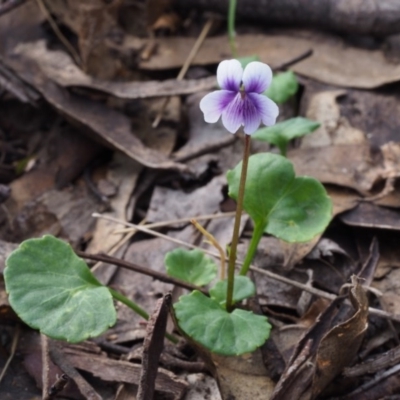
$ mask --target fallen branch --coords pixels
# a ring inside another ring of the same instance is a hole
[[[197,290],[204,291],[198,287],[187,282],[176,279],[167,275],[151,269],[123,260],[108,255],[102,254],[90,254],[80,251],[76,251],[76,253],[79,257],[105,263],[107,263],[119,266],[123,268],[131,270],[153,278],[163,282],[172,284],[190,290]]]
[[[369,34],[380,36],[395,34],[400,32],[400,2],[396,0],[372,0],[368,1],[350,0],[316,0],[312,1],[292,0],[248,0],[237,2],[237,13],[238,17],[248,18],[268,23],[276,24],[312,26],[346,33]],[[180,8],[199,8],[220,13],[227,14],[229,1],[201,0],[175,0]]]

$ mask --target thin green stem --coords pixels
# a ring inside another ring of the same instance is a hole
[[[228,275],[226,306],[227,311],[231,311],[233,306],[233,295],[234,283],[235,267],[237,248],[239,237],[240,226],[242,210],[243,210],[243,203],[244,197],[248,163],[250,152],[250,135],[245,134],[245,141],[244,154],[242,164],[241,176],[240,180],[235,219],[234,227],[231,245],[229,254]]]
[[[115,300],[119,301],[124,304],[130,308],[136,313],[146,320],[150,319],[149,318],[149,314],[138,305],[134,302],[130,300],[126,297],[120,293],[108,287],[109,290],[112,296]],[[168,333],[165,333],[166,338],[170,340],[172,343],[177,344],[178,340],[175,336]]]
[[[258,223],[260,224],[255,224],[254,230],[252,236],[246,256],[241,269],[240,271],[240,275],[246,275],[248,272],[252,261],[256,252],[259,243],[264,232],[265,224],[262,224]]]
[[[229,41],[231,49],[232,56],[237,59],[238,55],[237,48],[235,38],[236,34],[235,29],[235,22],[236,12],[237,0],[230,0],[229,4],[228,17],[228,33]]]

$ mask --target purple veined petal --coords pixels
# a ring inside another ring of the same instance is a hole
[[[262,121],[266,126],[270,126],[274,125],[279,114],[279,107],[274,102],[264,95],[255,93],[250,93],[245,96],[254,104],[259,114]]]
[[[266,64],[259,62],[250,62],[246,67],[243,73],[243,82],[246,93],[252,93],[252,92],[261,94],[268,88],[272,80],[272,72],[270,67]]]
[[[240,62],[237,60],[234,59],[222,61],[219,65],[217,69],[217,80],[220,87],[225,90],[237,92],[239,91],[242,79],[243,73],[243,69]]]
[[[228,131],[232,133],[236,133],[236,132],[243,123],[243,101],[242,97],[239,92],[222,113],[222,120],[223,124]]]
[[[243,103],[243,116],[244,132],[249,135],[253,133],[259,128],[261,121],[261,116],[257,106],[249,96],[245,96]]]
[[[218,90],[213,92],[206,95],[200,102],[200,110],[204,113],[204,117],[205,121],[209,123],[213,123],[217,122],[223,112],[236,96],[236,93],[225,90]]]

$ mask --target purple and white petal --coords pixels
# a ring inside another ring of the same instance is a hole
[[[242,97],[240,93],[238,93],[233,100],[222,113],[222,120],[223,124],[228,131],[232,133],[236,133],[236,132],[243,123],[243,102]]]
[[[205,121],[209,123],[213,123],[217,122],[224,110],[235,97],[237,93],[224,90],[219,90],[208,94],[200,101],[200,110],[204,113],[204,117]]]
[[[279,114],[279,107],[274,102],[264,95],[259,94],[255,93],[250,93],[245,96],[254,104],[254,105],[258,112],[262,121],[266,126],[270,126],[274,125]]]
[[[272,73],[271,68],[267,65],[263,63],[259,62],[250,62],[246,67],[243,73],[243,82],[246,93],[263,93],[269,86],[272,80]]]
[[[240,88],[241,83],[243,74],[243,69],[240,62],[237,60],[234,59],[222,61],[219,65],[217,69],[217,79],[219,86],[223,89],[230,91],[238,92]]]
[[[261,122],[261,116],[259,112],[258,108],[250,98],[247,95],[243,100],[243,116],[244,132],[250,135],[256,131],[259,127]]]

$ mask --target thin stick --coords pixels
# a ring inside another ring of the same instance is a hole
[[[234,227],[231,245],[229,253],[228,274],[227,293],[226,304],[226,308],[229,312],[232,309],[233,303],[234,277],[235,273],[235,268],[237,253],[237,246],[239,241],[240,225],[243,206],[245,187],[247,172],[248,163],[250,152],[250,135],[245,134],[245,143],[243,159],[242,164],[241,175],[238,194],[236,211]]]
[[[62,351],[59,345],[51,341],[49,344],[50,351],[50,355],[52,360],[65,374],[75,382],[79,390],[84,397],[89,400],[102,400],[102,396],[99,395],[95,390],[82,376],[75,367],[74,368],[68,359]]]
[[[150,224],[142,225],[145,228],[151,229],[169,226],[179,223],[191,222],[194,217],[187,217],[173,220],[158,222]],[[231,217],[235,216],[235,212],[226,212],[228,213],[214,214],[204,215],[195,217],[196,221],[205,220],[211,220]],[[115,233],[124,233],[134,231],[136,231],[136,228],[125,228],[127,229],[116,230]]]
[[[81,67],[82,63],[81,58],[74,48],[62,33],[58,27],[58,26],[49,12],[46,7],[42,0],[36,0],[39,7],[42,12],[49,23],[54,32],[59,39],[64,45],[67,49],[79,67],[80,65]]]
[[[287,284],[323,298],[330,300],[334,300],[337,296],[333,294],[314,288],[266,270],[251,265],[250,269],[258,273],[265,275],[274,280]],[[219,258],[219,254],[179,240],[160,233],[147,228],[141,227],[121,220],[95,213],[94,212],[93,217],[102,218],[121,224],[134,227],[144,232],[156,237],[162,238],[171,242],[175,243],[194,249],[198,249],[209,255]],[[396,316],[375,308],[369,307],[369,313],[382,318],[400,322],[400,317]],[[242,266],[243,261],[237,260],[236,265]]]
[[[225,252],[214,236],[210,233],[194,219],[190,222],[209,240],[205,241],[205,242],[210,244],[216,248],[219,253],[221,262],[220,273],[220,279],[223,280],[225,279],[225,263],[226,261]]]
[[[76,251],[77,255],[82,258],[101,262],[116,265],[126,269],[146,275],[163,282],[168,283],[190,290],[196,290],[203,291],[202,289],[196,286],[184,281],[174,278],[162,273],[130,262],[123,260],[119,259],[115,257],[103,254],[90,254],[80,251]]]
[[[49,381],[50,363],[49,347],[48,342],[48,337],[42,333],[41,334],[40,336],[41,340],[41,346],[42,368],[42,396],[43,400],[48,400],[49,398],[49,391],[50,385]]]
[[[138,231],[134,229],[130,229],[125,236],[121,238],[118,242],[109,249],[106,253],[111,256],[115,254],[119,249],[133,237]],[[91,269],[92,272],[94,272],[98,269],[99,269],[102,264],[102,262],[97,262]],[[145,224],[146,220],[147,219],[143,219],[140,223],[141,224]],[[123,233],[127,233],[125,232],[120,232]]]
[[[178,75],[177,78],[178,81],[183,80],[186,73],[198,52],[207,36],[211,28],[213,23],[213,19],[209,18],[203,28],[199,36],[189,54]],[[168,96],[164,101],[158,114],[152,125],[153,128],[156,128],[159,124],[163,116],[165,109],[169,102],[170,98]]]
[[[14,357],[19,340],[20,334],[20,326],[21,325],[17,324],[15,329],[11,346],[11,350],[10,355],[7,360],[1,372],[0,377],[0,382],[1,382],[10,364]]]
[[[295,57],[294,58],[279,65],[273,68],[274,71],[284,70],[308,58],[312,56],[313,54],[313,49],[310,49]]]
[[[194,249],[201,249],[205,253],[210,255],[219,257],[219,254],[205,249],[200,248],[200,247],[180,240],[175,238],[172,238],[168,236],[143,226],[137,225],[120,220],[109,216],[105,216],[97,213],[93,213],[92,216],[96,218],[101,218],[117,223],[132,227],[142,232],[150,235],[168,240],[173,243]]]

